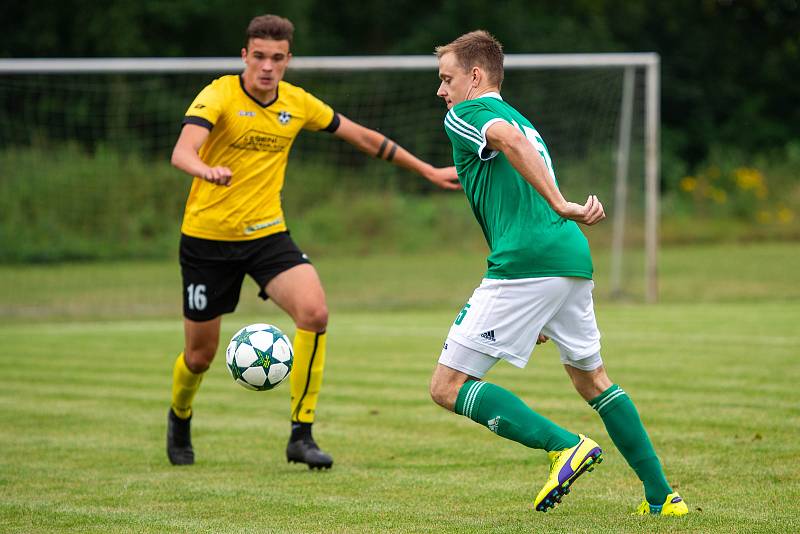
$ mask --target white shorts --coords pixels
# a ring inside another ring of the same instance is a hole
[[[518,367],[523,367],[527,364],[540,333],[549,337],[559,349],[562,363],[587,371],[603,365],[600,355],[600,334],[596,324],[592,298],[593,280],[569,277],[547,277],[506,280],[484,279],[457,317],[450,330],[439,360],[442,364],[478,378],[482,377],[498,360],[503,359]]]

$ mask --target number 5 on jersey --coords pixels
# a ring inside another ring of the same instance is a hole
[[[468,302],[462,309],[459,313],[455,320],[454,324],[456,325],[460,325],[464,319],[471,305]]]
[[[552,160],[542,138],[536,129],[525,125],[520,125],[515,121],[512,120],[512,124],[517,128],[521,130],[528,140],[542,157],[544,159],[550,175],[555,181],[555,174],[552,163]]]

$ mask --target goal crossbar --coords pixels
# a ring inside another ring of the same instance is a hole
[[[242,59],[234,57],[210,57],[204,58],[36,58],[0,59],[0,74],[73,73],[154,72],[234,72],[242,69]],[[566,68],[651,67],[659,65],[659,55],[654,53],[611,53],[607,54],[509,54],[505,56],[504,69],[532,68]],[[388,56],[318,56],[294,57],[290,65],[293,70],[331,71],[336,70],[417,70],[437,67],[437,59],[432,55]]]

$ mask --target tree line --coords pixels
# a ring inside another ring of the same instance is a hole
[[[622,52],[659,52],[662,63],[662,114],[664,150],[692,166],[703,162],[716,147],[733,147],[740,152],[762,154],[800,140],[800,2],[796,0],[674,0],[669,2],[610,0],[501,0],[494,2],[471,0],[373,0],[369,2],[332,2],[321,0],[276,0],[267,4],[250,0],[155,0],[119,1],[112,4],[83,0],[43,0],[34,3],[17,2],[4,5],[0,19],[0,57],[124,57],[229,56],[238,54],[249,18],[267,11],[289,17],[297,26],[293,52],[299,55],[425,54],[469,30],[484,28],[499,37],[507,53]]]

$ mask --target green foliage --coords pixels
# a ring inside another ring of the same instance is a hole
[[[100,144],[92,153],[74,143],[27,149],[10,148],[0,152],[0,243],[0,263],[139,258],[163,258],[175,255],[184,205],[191,179],[162,160],[153,161],[133,150],[128,152]],[[305,157],[291,160],[283,195],[285,214],[293,235],[309,254],[419,252],[439,250],[483,250],[484,240],[462,193],[432,192],[423,179],[355,153],[361,165],[347,169]],[[667,193],[664,197],[662,243],[724,239],[799,238],[800,230],[800,145],[788,144],[785,149],[751,159],[744,153],[719,150],[693,175],[665,177]],[[567,197],[577,201],[590,192],[599,195],[611,212],[613,208],[613,187],[606,153],[594,151],[567,161],[557,170],[561,186]],[[640,243],[641,191],[632,175],[629,234],[631,243]],[[610,224],[591,230],[594,244],[608,244]]]
[[[433,196],[411,195],[389,192],[355,192],[339,191],[312,206],[300,216],[295,217],[287,213],[294,237],[310,252],[348,253],[409,252],[429,251],[445,246],[452,249],[474,249],[481,233],[463,196],[456,194],[438,194]]]
[[[188,189],[188,181],[174,172],[166,163],[154,164],[135,154],[125,155],[101,146],[91,155],[74,145],[49,146],[47,151],[31,149],[10,149],[0,152],[0,168],[4,169],[0,187],[0,240],[5,244],[0,251],[0,261],[25,261],[42,262],[62,260],[101,259],[162,256],[170,249],[170,241],[177,241],[176,225],[182,213],[184,198]]]
[[[183,210],[191,179],[165,162],[147,160],[135,153],[128,154],[101,145],[91,154],[74,144],[50,146],[46,151],[38,149],[10,149],[0,152],[0,166],[6,174],[0,184],[0,262],[51,262],[55,261],[166,257],[175,253]],[[411,194],[398,192],[398,183],[409,180],[409,173],[399,171],[377,181],[371,179],[370,165],[387,166],[382,162],[372,162],[364,166],[362,173],[341,171],[312,161],[292,161],[284,195],[287,218],[292,232],[308,251],[376,252],[433,250],[445,243],[457,248],[474,247],[480,233],[461,193]]]
[[[748,155],[741,150],[726,148],[714,149],[706,163],[700,166],[694,174],[681,177],[677,184],[673,184],[674,193],[668,200],[670,206],[678,215],[695,217],[699,220],[727,220],[734,219],[764,228],[797,227],[800,205],[800,143],[790,143],[781,150],[776,150],[754,157]]]

